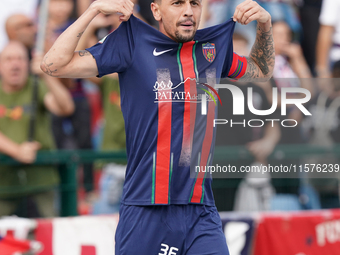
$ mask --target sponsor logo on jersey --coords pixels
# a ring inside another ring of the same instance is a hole
[[[194,78],[188,77],[186,80],[176,85],[173,84],[171,80],[169,80],[166,82],[162,81],[160,82],[156,81],[154,86],[155,96],[155,103],[162,99],[162,102],[166,102],[167,99],[170,102],[196,102],[202,100],[202,93],[197,92],[196,94],[192,94],[188,91],[175,91],[178,87],[183,86],[188,80],[197,86],[197,89],[200,89],[203,93],[207,93],[207,97],[204,97],[204,102],[210,101],[214,101],[215,105],[218,105],[213,95],[214,93],[222,105],[221,100],[216,90],[211,86],[205,83],[200,83]],[[209,91],[211,89],[212,93]]]

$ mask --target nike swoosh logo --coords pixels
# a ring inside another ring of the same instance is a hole
[[[156,47],[153,52],[154,57],[155,56],[158,56],[163,54],[172,50],[173,49],[170,49],[158,52],[156,51]]]

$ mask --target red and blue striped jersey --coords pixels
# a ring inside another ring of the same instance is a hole
[[[231,19],[223,24],[197,31],[193,41],[182,43],[178,43],[132,15],[127,22],[123,22],[118,29],[110,34],[103,40],[87,50],[95,57],[100,76],[115,72],[119,72],[119,77],[121,96],[121,106],[125,122],[128,163],[122,199],[122,203],[130,205],[177,204],[199,203],[209,205],[214,205],[210,175],[202,171],[197,171],[197,166],[205,166],[210,165],[213,157],[215,133],[213,126],[213,121],[217,113],[213,86],[222,78],[229,76],[234,79],[241,77],[245,72],[247,65],[246,59],[233,53],[232,36],[235,24]],[[206,103],[206,114],[202,114],[202,103]],[[203,94],[208,95],[205,102],[202,98]]]

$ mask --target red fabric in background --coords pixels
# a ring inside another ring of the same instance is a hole
[[[0,254],[3,255],[13,255],[13,253],[18,252],[25,253],[23,252],[28,252],[30,249],[30,241],[26,240],[21,240],[15,239],[12,235],[8,235],[1,239],[0,240]]]
[[[326,210],[324,211],[306,212],[271,215],[263,215],[260,221],[255,235],[254,248],[254,255],[336,255],[340,254],[340,210]]]
[[[37,227],[35,231],[35,239],[40,242],[43,243],[43,247],[42,251],[37,255],[51,255],[53,254],[52,247],[52,231],[53,229],[52,224],[52,220],[50,219],[45,219],[47,220],[42,219],[41,220],[37,220]]]
[[[81,255],[96,255],[96,250],[95,246],[81,246]]]

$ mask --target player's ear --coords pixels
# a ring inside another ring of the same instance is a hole
[[[154,17],[156,21],[160,21],[161,19],[160,11],[160,7],[158,1],[155,1],[151,3],[151,9]]]

